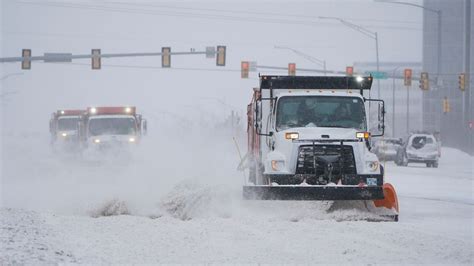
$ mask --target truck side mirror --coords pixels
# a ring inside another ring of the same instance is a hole
[[[382,101],[378,103],[378,130],[382,132],[384,131],[384,119],[385,111],[384,102]]]
[[[366,101],[371,102],[376,102],[377,106],[377,109],[372,112],[369,112],[369,117],[370,119],[368,124],[371,135],[371,136],[376,137],[383,136],[384,134],[385,128],[384,121],[385,111],[384,102],[383,100],[375,99],[366,99]]]
[[[141,123],[142,125],[142,133],[143,135],[147,135],[147,120],[143,119]]]
[[[55,133],[54,132],[53,127],[53,120],[51,119],[49,123],[49,129],[51,134]]]

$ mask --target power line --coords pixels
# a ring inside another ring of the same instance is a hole
[[[327,23],[329,24],[305,20],[290,20],[286,19],[264,18],[220,15],[212,14],[193,13],[185,12],[157,12],[156,10],[152,11],[143,9],[137,9],[118,7],[111,7],[106,5],[72,4],[48,2],[41,3],[21,1],[17,3],[42,6],[66,8],[90,10],[122,13],[148,15],[154,15],[189,18],[198,18],[212,20],[221,20],[239,22],[239,23],[246,22],[257,22],[275,24],[303,25],[315,27],[316,26],[337,26],[337,24]],[[371,26],[378,28],[395,29],[412,30],[421,31],[420,28],[403,27],[389,26]]]
[[[181,9],[186,10],[201,11],[222,12],[235,14],[238,13],[242,14],[263,15],[269,16],[288,17],[305,18],[314,19],[318,16],[311,15],[297,14],[282,13],[264,12],[251,11],[233,10],[218,9],[208,8],[197,8],[187,7],[179,6],[181,7],[158,4],[128,3],[123,2],[109,1],[104,4],[127,5],[163,8],[172,9]],[[372,19],[350,18],[346,18],[355,21],[363,21],[374,22],[389,23],[412,24],[416,24],[418,25],[422,22],[414,21],[388,20]]]

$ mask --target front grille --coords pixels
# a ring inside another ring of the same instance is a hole
[[[296,170],[296,174],[307,175],[313,176],[315,180],[307,180],[308,183],[320,183],[324,180],[326,181],[321,183],[334,182],[330,179],[339,179],[345,175],[356,175],[356,169],[354,155],[352,146],[348,145],[303,145],[298,148],[299,150]]]

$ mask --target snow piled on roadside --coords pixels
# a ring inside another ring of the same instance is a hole
[[[137,216],[123,215],[93,218],[82,216],[69,216],[30,212],[10,209],[1,209],[1,216],[9,218],[0,220],[2,241],[0,252],[7,255],[2,257],[0,264],[45,264],[68,263],[105,264],[152,263],[265,263],[375,264],[379,263],[390,264],[463,264],[472,265],[473,260],[472,241],[466,238],[458,239],[441,232],[436,234],[422,229],[423,225],[410,223],[335,222],[328,220],[317,220],[305,218],[300,220],[285,220],[263,215],[228,218],[222,217],[202,217],[185,220],[165,215],[155,219]],[[3,245],[9,240],[13,240],[14,244]],[[4,230],[12,226],[16,230]],[[25,230],[23,235],[15,232]]]
[[[41,218],[39,214],[35,212],[29,211],[10,209],[0,209],[0,265],[6,265],[13,264],[17,265],[28,264],[39,264],[75,263],[79,262],[72,254],[70,250],[66,250],[62,247],[61,243],[57,241],[54,228],[50,225],[46,224],[45,220]]]

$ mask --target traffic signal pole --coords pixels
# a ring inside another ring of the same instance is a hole
[[[164,56],[170,57],[172,55],[206,55],[207,58],[212,58],[216,56],[216,66],[225,66],[225,60],[226,46],[217,46],[217,51],[214,49],[207,49],[212,47],[207,47],[205,51],[196,51],[193,49],[189,52],[171,52],[170,47],[163,47],[168,49],[161,52],[135,53],[120,53],[102,54],[99,49],[92,49],[91,54],[81,54],[77,55],[62,53],[46,53],[41,56],[32,56],[32,53],[30,49],[22,49],[22,57],[0,57],[0,63],[7,63],[22,62],[22,69],[31,69],[31,61],[58,62],[70,62],[74,59],[92,59],[92,69],[100,69],[100,59],[105,58],[116,58],[135,57]],[[169,58],[167,62],[168,63],[166,67],[169,67]],[[97,61],[95,65],[93,61]]]
[[[409,120],[410,122],[409,112],[410,100],[409,93],[410,95],[409,90],[410,92],[409,87],[410,86],[406,86],[407,94],[407,104],[406,113],[407,111],[406,120],[407,134],[411,133],[410,132],[410,125]]]
[[[50,60],[62,60],[81,59],[85,59],[92,58],[96,55],[88,54],[81,55],[73,55],[53,56],[49,55],[37,56],[32,56],[27,59],[31,61]],[[112,58],[135,57],[159,56],[164,54],[162,53],[155,53],[152,52],[148,53],[126,53],[104,54],[99,55],[102,58]],[[0,59],[0,63],[5,63],[20,62],[24,61],[24,57],[5,57]],[[207,52],[173,52],[169,55],[205,55]]]

